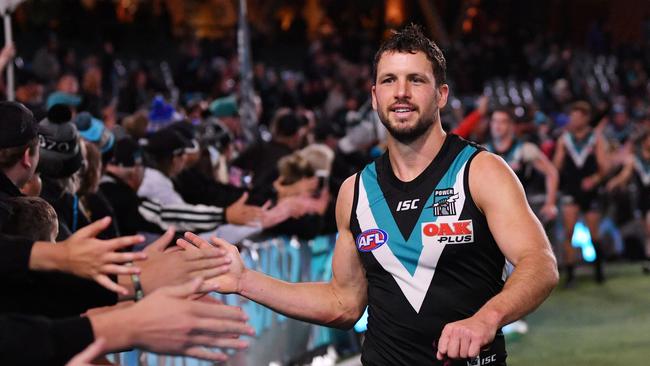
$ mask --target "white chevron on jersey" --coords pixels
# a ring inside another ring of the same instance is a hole
[[[371,252],[387,273],[391,274],[414,310],[419,313],[421,307],[435,272],[440,257],[446,245],[435,242],[435,238],[423,235],[421,227],[412,229],[417,230],[422,237],[423,249],[419,258],[417,267],[412,277],[408,271],[387,245],[383,245]],[[359,176],[359,193],[356,213],[361,232],[371,229],[378,228],[370,207],[363,181]],[[452,216],[442,216],[437,218],[436,222],[453,222],[458,220],[465,202],[466,197],[464,189],[463,179],[467,162],[465,162],[457,174],[453,188],[459,195],[457,202],[458,212]]]
[[[591,134],[588,140],[581,150],[579,151],[573,140],[571,136],[568,132],[564,132],[563,138],[565,145],[566,149],[574,163],[578,168],[582,168],[591,153],[592,153],[596,143],[596,138],[594,133]]]

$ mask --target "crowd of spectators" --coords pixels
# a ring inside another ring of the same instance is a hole
[[[251,333],[240,310],[200,297],[211,290],[209,279],[220,274],[227,264],[223,254],[188,237],[175,244],[187,230],[207,238],[216,232],[235,241],[260,235],[287,235],[307,239],[336,232],[333,210],[340,183],[382,153],[384,130],[370,106],[373,40],[356,39],[353,47],[337,33],[311,42],[302,68],[282,68],[264,60],[254,60],[255,112],[259,121],[250,141],[242,129],[239,64],[236,51],[228,40],[216,56],[194,38],[178,44],[176,62],[123,59],[110,41],[103,44],[100,52],[82,53],[61,43],[54,33],[30,59],[22,58],[20,47],[6,46],[0,54],[1,68],[18,56],[22,61],[16,72],[16,103],[0,102],[2,133],[0,140],[0,226],[3,257],[0,267],[5,293],[0,316],[0,363],[9,364],[63,363],[97,338],[102,353],[136,346],[157,352],[188,355],[218,360],[227,356],[202,350],[201,345],[240,349],[246,345],[230,336]],[[650,132],[650,37],[637,45],[611,46],[596,24],[583,48],[539,35],[524,37],[516,47],[500,33],[454,41],[447,50],[452,98],[441,119],[447,130],[486,145],[493,142],[489,130],[492,113],[500,108],[510,110],[516,138],[535,144],[550,161],[563,132],[570,128],[576,100],[587,100],[589,124],[606,143],[608,162],[602,169],[594,198],[605,203],[598,208],[623,234],[625,246],[603,246],[598,256],[648,258],[650,230],[649,200]],[[545,191],[533,176],[526,192]],[[28,350],[35,342],[43,345],[37,354]],[[547,214],[544,221],[551,222],[556,215]],[[552,242],[561,242],[550,229]],[[547,204],[562,206],[559,198]],[[142,251],[123,250],[134,246]]]

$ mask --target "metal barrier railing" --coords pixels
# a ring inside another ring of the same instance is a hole
[[[249,322],[256,332],[256,337],[249,339],[250,345],[248,349],[233,355],[226,365],[236,366],[283,365],[312,349],[332,343],[337,331],[329,328],[313,325],[286,317],[238,295],[224,295],[213,293],[212,295],[227,304],[241,306],[249,317]],[[291,282],[326,281],[331,278],[331,263],[335,239],[335,235],[328,235],[305,241],[289,237],[277,237],[243,241],[241,254],[246,266],[276,278]],[[112,355],[114,361],[127,366],[151,365],[180,366],[206,366],[214,364],[186,357],[177,357],[158,355],[133,349],[133,351]]]

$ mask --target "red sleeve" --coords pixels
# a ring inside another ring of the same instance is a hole
[[[474,110],[463,119],[458,126],[454,128],[451,132],[459,136],[464,138],[468,138],[478,123],[481,119],[481,114],[476,110]]]

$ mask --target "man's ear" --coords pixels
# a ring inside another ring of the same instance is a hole
[[[371,101],[373,110],[377,111],[377,107],[376,92],[376,87],[377,86],[373,85],[371,91]]]
[[[32,160],[31,148],[27,147],[24,152],[22,157],[20,161],[21,164],[27,168],[31,168],[33,163]]]
[[[448,84],[442,84],[441,86],[437,88],[438,97],[437,106],[440,110],[446,106],[448,100],[449,90]]]

